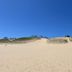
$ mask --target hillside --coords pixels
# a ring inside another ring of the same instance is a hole
[[[6,37],[2,39],[0,39],[0,43],[24,43],[37,40],[41,38],[37,37],[33,37],[35,36],[31,37],[26,37],[14,38],[8,38]]]
[[[51,38],[49,39],[43,38],[35,40],[29,42],[29,39],[28,42],[24,44],[24,41],[21,45],[21,43],[15,44],[16,43],[12,44],[8,43],[9,44],[0,44],[0,72],[72,72],[72,42],[68,40],[70,38],[55,37],[57,38]],[[66,43],[64,40],[65,38],[67,41]]]
[[[46,38],[38,37],[34,36],[36,37],[23,37],[17,38],[13,38],[9,39],[11,38],[6,38],[0,39],[0,43],[24,43],[33,42],[37,40],[45,39],[47,43],[59,44],[60,42],[60,44],[64,43],[62,44],[72,42],[72,37],[60,37],[50,38]]]

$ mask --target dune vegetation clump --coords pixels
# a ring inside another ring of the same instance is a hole
[[[49,41],[47,42],[52,43],[68,43],[68,40],[66,39],[49,39]]]
[[[41,38],[37,36],[31,36],[29,37],[25,37],[15,38],[11,38],[5,37],[1,39],[0,38],[0,43],[20,43],[32,40],[36,40]]]

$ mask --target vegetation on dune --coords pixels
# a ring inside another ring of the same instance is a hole
[[[68,40],[66,39],[51,39],[50,38],[49,43],[68,43]]]
[[[36,39],[40,39],[40,37],[39,37],[35,35],[36,36],[25,37],[15,38],[11,38],[5,37],[1,39],[0,38],[0,43],[18,43],[22,41],[32,40]]]
[[[40,39],[40,37],[36,36],[31,36],[29,37],[24,37],[14,39],[16,40],[29,40],[36,39]]]
[[[69,35],[67,35],[63,36],[67,38],[61,38],[63,39],[59,38],[61,39],[50,38],[40,35],[41,36],[33,35],[29,37],[25,37],[15,38],[11,38],[5,37],[1,39],[0,38],[0,43],[22,43],[30,41],[33,41],[39,39],[44,38],[48,39],[50,43],[68,43],[68,38],[70,42],[71,40],[72,42],[72,37]]]
[[[69,35],[65,35],[65,37],[72,37]]]

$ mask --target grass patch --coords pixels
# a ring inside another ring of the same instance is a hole
[[[50,38],[49,43],[68,43],[67,39],[51,39]]]
[[[0,43],[25,43],[27,41],[40,39],[41,38],[34,36],[30,36],[32,37],[24,37],[12,39],[4,38],[5,39],[0,39]]]

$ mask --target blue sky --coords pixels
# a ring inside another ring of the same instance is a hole
[[[0,0],[0,37],[8,36],[9,37],[15,37],[26,36],[37,35],[41,35],[50,37],[59,36],[63,36],[67,34],[72,35],[72,0]]]

